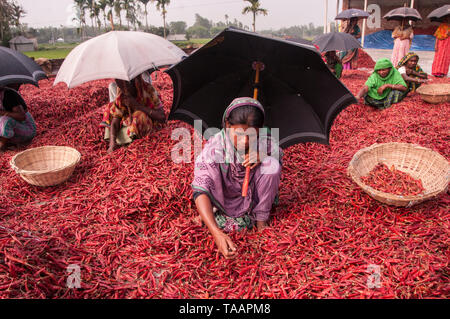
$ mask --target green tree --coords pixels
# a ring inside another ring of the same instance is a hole
[[[20,19],[25,16],[26,12],[21,6],[14,2],[12,2],[12,19],[13,25],[17,28],[22,32],[21,23],[20,24]]]
[[[146,30],[147,32],[149,28],[148,21],[148,7],[147,9],[148,3],[151,1],[149,0],[139,0],[144,6],[144,10],[146,26]]]
[[[86,20],[85,15],[86,5],[86,1],[84,0],[74,0],[75,4],[75,7],[77,11],[76,16],[73,20],[78,22],[79,24],[80,34],[82,38],[83,38],[85,34]]]
[[[166,39],[166,16],[167,12],[166,7],[167,6],[170,4],[170,0],[153,0],[156,1],[156,7],[159,12],[160,10],[163,17],[164,39],[165,37]]]
[[[121,29],[122,26],[122,19],[121,15],[122,11],[122,0],[115,0],[113,5],[116,16],[118,16],[119,20],[119,25]]]
[[[164,32],[165,32],[163,27],[150,26],[149,28],[149,32],[153,34],[155,34],[162,37],[164,36]]]
[[[253,16],[253,22],[252,24],[253,28],[253,32],[256,32],[256,16],[260,14],[264,15],[265,17],[268,13],[268,10],[260,7],[261,4],[260,4],[259,0],[244,0],[245,2],[249,2],[250,6],[245,7],[242,12],[242,14],[246,14],[251,12]]]
[[[195,14],[195,21],[194,26],[201,26],[209,30],[212,26],[212,22],[209,20],[203,17],[198,14]]]
[[[125,10],[127,23],[128,29],[130,29],[130,22],[132,26],[133,24],[135,31],[137,28],[137,23],[139,26],[140,22],[138,20],[137,16],[137,12],[139,9],[139,4],[137,3],[133,0],[124,0],[122,1],[123,5],[123,9]]]
[[[3,45],[8,46],[8,42],[11,38],[11,32],[10,28],[11,18],[13,14],[13,10],[14,10],[11,2],[6,0],[0,0],[0,39]]]
[[[210,29],[207,29],[206,27],[199,25],[194,25],[187,29],[187,33],[190,39],[191,38],[209,38],[210,36]]]
[[[210,36],[214,36],[216,35],[225,29],[227,27],[224,25],[217,25],[213,27],[210,30]]]
[[[185,21],[173,21],[175,22],[170,22],[169,29],[170,33],[173,34],[184,34],[186,31],[187,25]]]
[[[106,14],[106,10],[108,5],[108,0],[99,0],[97,4],[97,6],[101,11],[103,15],[103,17],[105,29],[107,28]]]
[[[114,6],[115,0],[106,0],[107,4],[107,5],[109,8],[108,15],[107,13],[108,19],[111,19],[112,26],[110,27],[114,28]]]

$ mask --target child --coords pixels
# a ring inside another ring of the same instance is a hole
[[[251,98],[244,97],[233,100],[225,111],[222,123],[224,129],[209,139],[196,161],[192,186],[194,193],[194,199],[201,219],[206,225],[213,236],[219,250],[227,259],[236,256],[236,247],[229,237],[223,232],[250,228],[256,223],[258,229],[264,228],[267,224],[272,206],[278,192],[281,174],[281,165],[278,159],[279,153],[278,148],[270,143],[270,137],[258,133],[258,129],[263,127],[264,121],[264,109],[258,101]],[[246,167],[250,167],[250,176],[247,197],[242,197],[242,187],[246,171]],[[258,156],[253,145],[257,137],[260,148],[264,146],[268,151],[264,154],[260,151]],[[247,130],[251,132],[250,136],[241,133]]]
[[[390,107],[392,104],[400,102],[406,95],[408,91],[407,85],[398,70],[394,68],[392,62],[385,58],[377,61],[373,72],[366,82],[364,86],[357,95],[356,98],[358,100],[365,96],[365,102],[370,105],[379,109],[384,109]]]

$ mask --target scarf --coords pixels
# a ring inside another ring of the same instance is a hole
[[[406,64],[411,58],[416,57],[419,59],[419,56],[414,52],[410,52],[402,58],[398,63],[396,67],[396,69],[398,69],[406,65]],[[414,71],[426,74],[425,73],[421,67],[417,64],[415,65]]]
[[[450,31],[450,24],[445,23],[441,23],[440,25],[434,34],[435,37],[439,40],[444,40],[448,38]]]

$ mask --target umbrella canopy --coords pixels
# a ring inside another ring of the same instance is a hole
[[[442,22],[443,18],[450,15],[450,5],[445,5],[443,6],[438,8],[432,11],[427,17],[428,18],[432,21],[435,22]]]
[[[39,80],[47,78],[45,73],[38,64],[28,57],[17,51],[4,47],[0,46],[0,86],[4,86],[10,84],[21,84],[28,83],[37,86]]]
[[[175,45],[159,36],[150,33],[130,31],[112,31],[89,40],[79,45],[71,51],[64,61],[56,77],[54,84],[64,82],[71,88],[89,81],[108,78],[113,78],[125,80],[130,80],[147,70],[157,67],[175,64],[187,55]]]
[[[266,115],[265,126],[272,128],[279,128],[280,147],[286,147],[297,143],[310,141],[328,143],[331,124],[339,112],[348,105],[357,101],[349,91],[331,72],[325,64],[317,50],[312,46],[260,36],[254,33],[228,27],[213,39],[188,57],[167,70],[174,83],[174,98],[169,119],[184,121],[192,125],[195,120],[202,120],[203,130],[211,127],[222,128],[221,122],[224,110],[234,98],[242,96],[253,96],[255,72],[254,62],[263,62],[264,69],[260,71],[258,89],[258,99],[264,106]]]
[[[367,18],[371,15],[367,12],[359,9],[348,9],[339,13],[335,18],[335,20],[347,20],[353,18]]]
[[[408,7],[401,7],[392,10],[387,13],[383,18],[387,19],[388,20],[402,20],[404,19],[416,21],[421,20],[422,18],[420,14],[416,9]]]
[[[327,33],[319,36],[314,39],[313,43],[319,46],[320,52],[335,51],[346,51],[357,48],[361,48],[360,42],[353,36],[347,33],[343,32],[330,32],[332,33]]]
[[[314,46],[313,45],[312,41],[302,38],[298,37],[299,38],[291,38],[286,40],[294,42],[296,43],[305,44],[310,46]]]

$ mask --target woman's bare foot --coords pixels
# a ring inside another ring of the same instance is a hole
[[[262,221],[258,221],[256,222],[257,226],[257,230],[260,231],[264,230],[264,229],[269,227],[267,223],[268,222]]]

